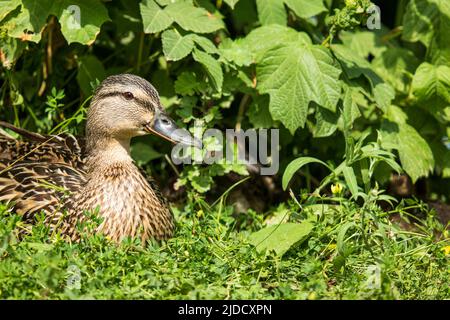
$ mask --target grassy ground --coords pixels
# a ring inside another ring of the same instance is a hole
[[[69,244],[54,236],[50,241],[44,226],[37,224],[32,234],[19,241],[15,239],[13,229],[20,228],[21,223],[17,216],[6,213],[6,207],[0,208],[0,298],[5,299],[134,299],[395,299],[449,299],[449,261],[444,248],[449,245],[448,234],[436,220],[432,211],[428,212],[417,203],[402,204],[390,214],[401,213],[406,217],[404,208],[408,207],[427,213],[415,231],[405,231],[392,224],[387,214],[368,199],[363,207],[341,199],[340,206],[304,205],[301,211],[298,204],[283,205],[273,210],[276,219],[288,214],[291,221],[313,220],[314,228],[307,240],[292,248],[281,257],[273,253],[259,252],[248,241],[249,234],[264,226],[263,217],[251,212],[246,216],[233,217],[231,208],[221,203],[211,208],[200,200],[190,200],[185,208],[175,210],[177,221],[177,232],[174,238],[163,244],[151,244],[145,247],[136,242],[129,241],[117,246],[100,236],[85,236],[81,243]]]

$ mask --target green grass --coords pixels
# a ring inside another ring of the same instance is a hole
[[[303,205],[303,210],[293,202],[272,210],[275,215],[289,213],[291,222],[307,219],[314,222],[314,229],[307,240],[291,248],[282,258],[273,253],[259,252],[248,242],[248,235],[264,226],[263,216],[250,212],[237,218],[232,215],[232,208],[219,204],[211,209],[201,200],[191,199],[183,210],[175,209],[177,232],[174,238],[163,244],[152,243],[144,247],[136,241],[126,241],[119,245],[110,244],[103,236],[84,236],[82,243],[71,244],[54,237],[49,240],[45,227],[38,223],[31,234],[20,241],[16,240],[13,230],[22,226],[19,218],[6,212],[6,207],[0,208],[0,299],[247,299],[449,299],[449,261],[442,248],[449,245],[448,233],[436,221],[433,212],[428,212],[417,231],[406,232],[390,222],[388,215],[369,201],[362,207],[342,199],[339,206]],[[79,289],[66,285],[78,272],[81,280]],[[402,213],[402,204],[394,211]],[[412,204],[413,208],[422,204]]]

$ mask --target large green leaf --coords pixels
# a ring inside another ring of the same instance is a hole
[[[61,26],[61,30],[68,43],[77,42],[85,44],[91,44],[95,39],[100,30],[101,25],[109,19],[107,11],[105,7],[100,1],[94,0],[79,0],[75,2],[71,0],[62,0],[58,1],[44,0],[38,2],[34,0],[17,0],[16,2],[22,6],[19,14],[6,21],[4,25],[10,36],[36,42],[40,40],[40,34],[46,24],[48,16],[53,15],[57,18]]]
[[[354,32],[346,31],[341,31],[339,37],[345,46],[360,57],[364,58],[368,58],[371,53],[376,59],[383,52],[388,48],[382,41],[381,37],[376,32],[372,31],[358,31]]]
[[[161,8],[158,4],[156,4],[154,0],[145,0],[139,4],[145,33],[154,33],[162,31],[166,29],[173,23],[173,19],[167,14],[165,10]]]
[[[407,94],[411,81],[411,76],[414,72],[419,64],[419,61],[410,50],[394,47],[388,49],[382,53],[372,61],[372,65],[375,71],[386,81],[390,84],[398,91],[402,92],[403,94]]]
[[[288,7],[294,11],[296,15],[302,18],[308,18],[316,15],[327,10],[323,3],[323,0],[284,0],[284,1]]]
[[[323,165],[329,168],[327,164],[322,161],[315,158],[309,157],[302,157],[294,160],[290,163],[289,164],[285,170],[282,180],[282,186],[285,191],[287,187],[294,174],[304,166],[311,163],[318,163]]]
[[[308,221],[304,221],[299,224],[295,223],[284,223],[268,227],[251,234],[249,238],[250,243],[256,247],[258,251],[265,251],[263,250],[274,251],[277,255],[281,256],[295,245],[298,245],[306,239],[314,227],[312,223]]]
[[[233,41],[229,39],[224,39],[220,46],[220,50],[226,60],[231,61],[240,66],[259,62],[267,51],[277,46],[291,42],[301,42],[305,44],[312,44],[311,40],[307,34],[303,32],[298,32],[294,29],[288,27],[275,24],[271,24],[257,28],[252,31],[244,38],[240,38]]]
[[[313,101],[325,108],[335,112],[341,91],[341,85],[338,80],[341,71],[337,63],[330,54],[328,50],[321,46],[305,44],[302,40],[281,45],[265,52],[260,62],[257,66],[257,79],[259,92],[270,94],[270,112],[275,120],[279,120],[293,133],[300,127],[305,125],[309,103]]]
[[[287,25],[287,14],[282,0],[256,0],[257,7],[259,19],[262,25],[268,25],[272,24]]]
[[[415,128],[406,123],[407,116],[401,109],[395,106],[390,106],[388,114],[388,120],[383,121],[381,129],[382,144],[384,148],[395,149],[398,151],[400,157],[400,161],[404,170],[411,178],[415,182],[418,178],[427,176],[434,167],[434,159],[432,151],[425,139],[417,132]]]
[[[313,137],[326,137],[332,135],[336,131],[339,117],[338,113],[330,111],[330,110],[317,106],[315,116],[316,122],[313,128]]]
[[[418,98],[418,102],[424,107],[436,115],[438,115],[444,112],[444,108],[450,106],[450,67],[443,65],[436,66],[425,62],[420,65],[415,74],[412,83],[414,95]]]
[[[323,3],[323,0],[256,0],[259,19],[262,25],[276,24],[283,25],[287,25],[287,13],[285,8],[285,4],[298,16],[302,18],[309,18],[327,10]]]
[[[448,40],[448,30],[450,30],[450,1],[446,0],[411,0],[408,4],[403,20],[403,38],[408,41],[420,41],[426,46],[430,48],[435,62],[450,64],[450,43]]]
[[[372,88],[372,93],[377,106],[385,112],[390,105],[395,96],[395,90],[378,75],[373,69],[370,63],[345,46],[337,44],[332,46],[333,51],[341,63],[348,77],[351,79],[357,78],[363,75],[369,82]]]
[[[184,1],[182,2],[177,2],[170,4],[165,8],[165,12],[178,24],[184,29],[189,31],[193,31],[199,33],[210,33],[216,31],[224,26],[222,21],[216,16],[210,13],[205,9],[194,6],[191,1]]]
[[[220,63],[213,57],[207,53],[201,51],[194,48],[193,54],[193,58],[198,62],[204,66],[215,89],[220,92],[222,90],[223,78],[223,72]]]
[[[0,2],[0,21],[4,19],[8,14],[20,5],[19,1],[15,0],[4,0]]]
[[[163,32],[162,36],[162,40],[163,50],[165,57],[169,60],[175,60],[173,61],[179,60],[190,54],[194,46],[194,42],[191,36],[187,35],[188,36],[183,36],[176,30],[171,29]]]

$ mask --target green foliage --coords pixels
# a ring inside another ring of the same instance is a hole
[[[238,163],[177,167],[168,162],[169,145],[152,137],[137,138],[131,149],[134,159],[162,181],[175,180],[175,190],[185,186],[189,197],[182,209],[174,207],[179,225],[176,237],[167,243],[145,247],[130,240],[116,247],[100,236],[86,237],[80,244],[67,244],[53,234],[50,241],[41,223],[21,243],[14,238],[14,229],[24,227],[16,215],[5,214],[7,208],[0,208],[0,296],[19,298],[251,298],[448,298],[446,259],[441,247],[448,244],[448,236],[434,218],[435,213],[420,202],[401,202],[393,211],[381,211],[379,202],[395,203],[383,190],[392,172],[405,172],[415,181],[427,177],[432,188],[431,196],[448,202],[448,179],[450,175],[450,150],[448,146],[450,115],[450,47],[447,34],[450,27],[450,6],[447,1],[426,0],[399,1],[394,29],[366,30],[370,0],[232,0],[52,1],[0,0],[0,119],[43,133],[69,132],[82,135],[86,111],[94,88],[108,75],[127,72],[144,76],[158,89],[163,105],[182,126],[190,127],[198,121],[208,128],[280,128],[280,173],[284,190],[290,189],[291,200],[270,208],[266,215],[251,210],[240,216],[224,203],[228,192],[209,207],[201,196],[209,196],[218,177],[235,173],[246,177],[248,168]],[[395,213],[407,219],[411,208],[425,215],[416,232],[401,231],[388,218]],[[68,265],[78,265],[84,280],[82,290],[69,290],[65,286]],[[366,286],[367,270],[379,271],[380,286],[375,289]],[[204,141],[209,151],[218,148],[214,141]],[[264,253],[257,251],[253,245],[270,249]]]
[[[267,223],[256,214],[254,224],[236,229],[232,208],[220,204],[208,208],[199,197],[180,210],[175,209],[177,224],[177,232],[174,238],[162,244],[151,243],[144,247],[137,241],[126,240],[119,245],[110,244],[103,236],[84,235],[79,243],[67,243],[56,235],[49,239],[48,232],[41,222],[34,226],[32,234],[18,241],[14,230],[25,227],[18,216],[6,213],[4,206],[0,210],[0,298],[7,299],[243,299],[448,299],[448,257],[442,249],[450,244],[448,238],[436,241],[433,231],[437,226],[432,213],[420,226],[421,233],[401,230],[390,222],[385,213],[372,204],[358,209],[351,201],[342,200],[340,206],[329,204],[304,204],[300,215],[297,204],[282,205],[274,214],[291,214],[291,223],[271,226],[271,230],[290,231],[284,235],[276,231],[269,235],[264,228],[265,244],[278,248],[284,247],[283,258],[269,251],[259,252],[249,242],[253,228],[260,228]],[[394,211],[407,217],[406,209],[414,207],[426,210],[421,203],[403,203]],[[278,244],[279,237],[286,238],[286,242]],[[73,285],[75,279],[79,279],[79,286]],[[326,203],[332,199],[321,199]]]
[[[299,224],[293,223],[284,223],[268,227],[252,234],[249,239],[251,244],[261,251],[267,250],[269,251],[273,250],[278,255],[282,255],[285,253],[295,245],[299,245],[309,235],[313,228],[313,226],[310,222],[306,221]]]

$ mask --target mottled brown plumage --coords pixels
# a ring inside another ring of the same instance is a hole
[[[153,132],[172,141],[185,143],[191,141],[187,133],[179,133],[171,119],[166,116],[161,106],[157,92],[147,81],[137,76],[124,74],[107,78],[96,90],[88,112],[86,128],[86,146],[70,134],[50,135],[42,135],[17,128],[7,123],[0,122],[0,126],[11,130],[24,137],[19,141],[3,130],[0,131],[0,202],[12,203],[12,209],[23,216],[26,221],[33,221],[37,213],[45,212],[45,221],[50,227],[73,240],[77,240],[79,236],[77,224],[88,219],[85,212],[97,212],[103,219],[97,230],[117,242],[127,237],[139,237],[144,241],[151,238],[164,239],[172,236],[174,228],[173,218],[167,203],[158,190],[151,178],[145,176],[135,165],[130,155],[130,138]]]

